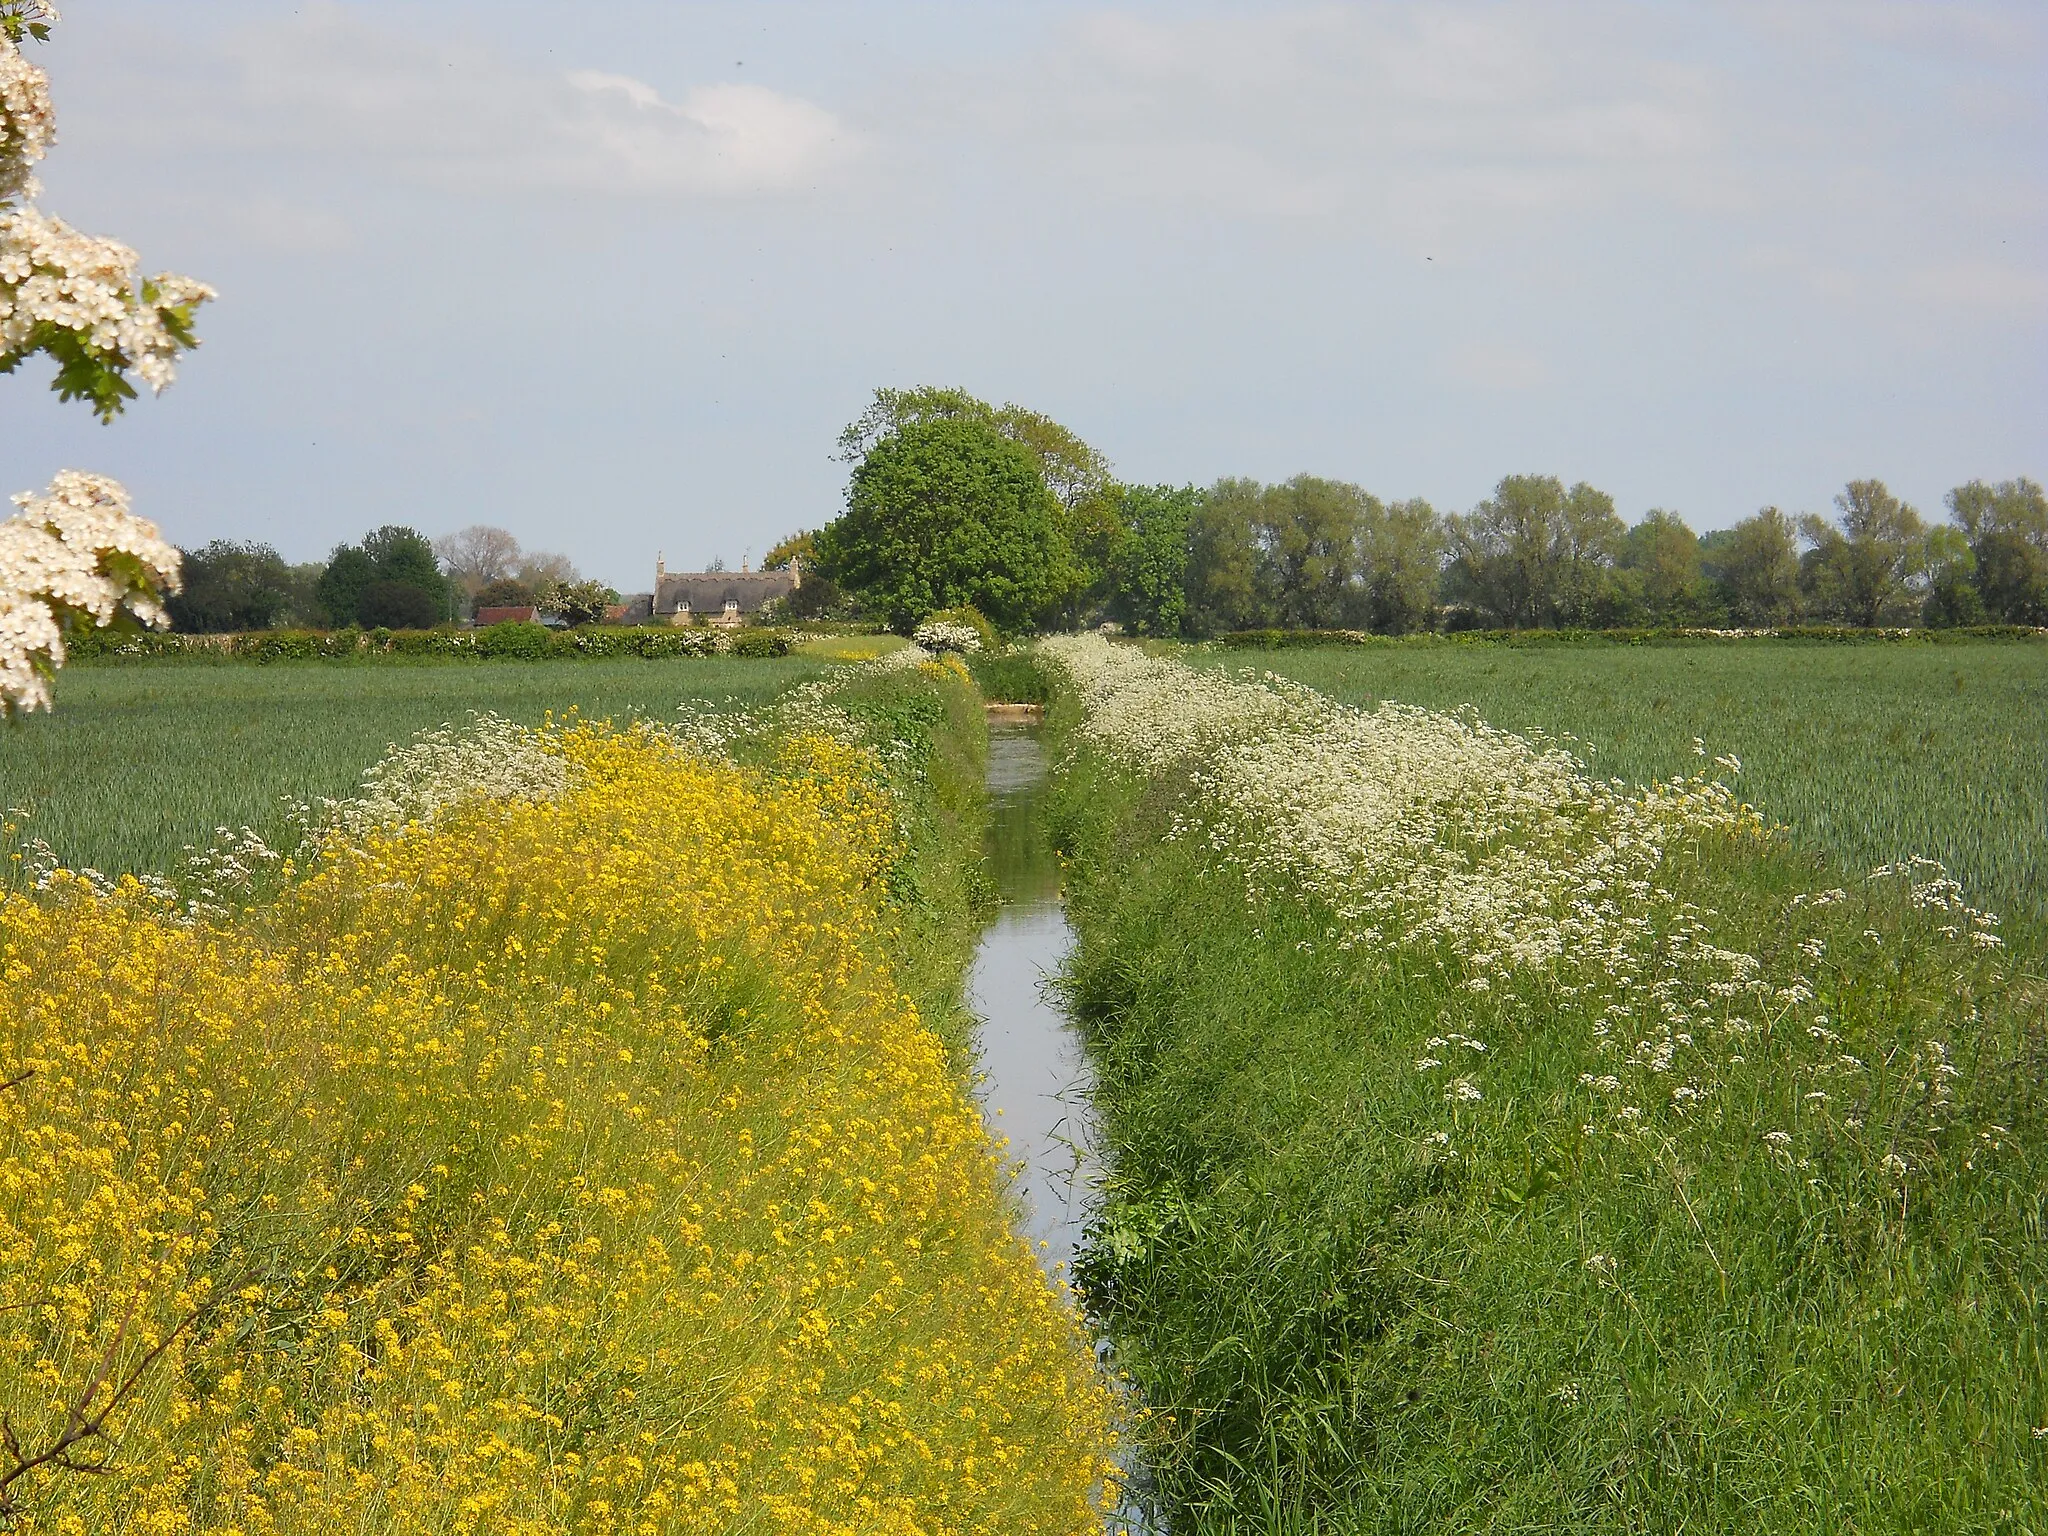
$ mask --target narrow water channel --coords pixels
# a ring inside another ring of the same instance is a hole
[[[1023,1232],[1051,1278],[1065,1276],[1098,1197],[1101,1165],[1091,1108],[1094,1079],[1081,1038],[1050,989],[1073,941],[1062,901],[1059,864],[1047,838],[1042,810],[1049,769],[1038,725],[992,719],[987,783],[992,805],[989,860],[999,899],[998,915],[983,934],[970,975],[971,1003],[981,1019],[979,1099],[992,1136],[1008,1139],[1007,1156],[1019,1166],[1016,1188],[1025,1205]],[[1104,1536],[1165,1536],[1166,1526],[1137,1507],[1146,1479],[1134,1449],[1121,1455],[1134,1503],[1107,1518]]]
[[[1048,987],[1065,959],[1072,937],[1062,907],[1058,861],[1046,839],[1041,809],[1048,767],[1038,725],[991,721],[988,783],[992,806],[989,860],[1001,907],[981,940],[970,978],[972,1003],[984,1024],[980,1034],[981,1104],[992,1134],[1008,1139],[1008,1157],[1021,1165],[1017,1187],[1027,1206],[1024,1231],[1050,1275],[1069,1267],[1090,1209],[1096,1165],[1089,1112],[1092,1075],[1080,1038]]]

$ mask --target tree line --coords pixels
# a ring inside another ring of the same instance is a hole
[[[320,628],[349,626],[423,629],[463,619],[484,606],[535,606],[572,624],[597,622],[618,595],[600,583],[582,580],[567,555],[525,550],[508,530],[476,524],[434,541],[412,527],[393,524],[374,529],[357,542],[337,545],[326,560],[293,565],[267,543],[219,539],[183,553],[183,591],[167,603],[176,629],[191,632],[250,631],[286,625]]]
[[[993,407],[958,389],[883,390],[839,442],[852,468],[843,515],[820,531],[786,540],[776,553],[803,552],[819,570],[801,591],[807,612],[862,613],[903,631],[934,610],[973,605],[1009,631],[1113,620],[1140,634],[1195,637],[1258,629],[1359,629],[1392,634],[1456,628],[1773,627],[1805,622],[1858,626],[2048,625],[2048,498],[2034,480],[1973,481],[1948,493],[1946,521],[1931,523],[1876,479],[1849,482],[1826,517],[1765,508],[1730,528],[1699,535],[1675,512],[1654,508],[1629,525],[1605,491],[1546,475],[1508,475],[1470,511],[1442,513],[1421,498],[1388,502],[1355,484],[1303,474],[1278,485],[1228,477],[1207,488],[1121,485],[1101,454],[1049,418],[1014,405]]]
[[[1103,455],[1061,424],[1019,405],[993,406],[957,388],[883,389],[838,440],[850,470],[844,514],[823,528],[790,536],[769,552],[764,568],[802,559],[806,579],[781,607],[784,618],[867,618],[906,633],[931,612],[971,605],[1010,633],[1113,621],[1138,634],[1199,638],[1248,629],[1350,629],[1397,634],[1437,629],[1671,627],[2048,625],[2048,498],[2035,480],[1972,481],[1948,493],[1946,519],[1932,523],[1874,479],[1849,482],[1828,517],[1767,507],[1730,528],[1699,535],[1675,512],[1654,508],[1629,525],[1605,491],[1545,475],[1508,475],[1470,511],[1443,513],[1421,498],[1389,501],[1348,482],[1303,474],[1277,484],[1227,477],[1206,488],[1122,484]],[[478,606],[536,606],[571,623],[598,623],[618,594],[580,577],[566,555],[524,550],[507,530],[476,524],[434,541],[410,526],[386,525],[310,564],[290,565],[268,544],[218,540],[185,554],[185,592],[169,601],[175,626],[193,631],[252,630],[281,625],[423,628],[468,617]]]

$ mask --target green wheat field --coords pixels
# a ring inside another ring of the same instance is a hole
[[[166,870],[188,844],[204,845],[217,826],[248,826],[267,836],[282,827],[284,799],[344,795],[387,745],[483,710],[528,723],[573,709],[591,718],[670,718],[685,701],[747,708],[828,670],[825,657],[800,655],[777,660],[725,658],[641,661],[273,665],[183,663],[77,666],[61,674],[54,711],[0,724],[0,805],[26,810],[18,836],[43,838],[67,865],[115,873]]]

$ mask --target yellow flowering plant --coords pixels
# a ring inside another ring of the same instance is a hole
[[[230,920],[198,921],[129,879],[109,891],[59,875],[42,894],[0,898],[0,990],[7,1016],[0,1106],[0,1513],[20,1529],[72,1531],[1076,1532],[1095,1529],[1114,1490],[1114,1402],[1074,1317],[1010,1229],[1000,1167],[946,1052],[898,978],[899,925],[883,878],[905,839],[884,758],[853,739],[796,731],[749,767],[667,735],[569,720],[533,736],[564,769],[551,793],[460,801],[428,820],[335,829],[275,898]],[[951,684],[900,669],[904,689]]]

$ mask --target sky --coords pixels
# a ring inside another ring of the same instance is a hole
[[[1048,413],[1101,449],[1126,481],[1176,484],[1315,473],[1462,511],[1508,473],[1547,473],[1606,489],[1629,520],[1662,506],[1709,530],[1770,505],[1823,512],[1846,480],[1876,476],[1932,517],[1954,484],[2048,472],[2048,6],[1980,3],[1433,0],[1427,4],[647,3],[69,0],[42,63],[59,110],[40,206],[219,289],[176,385],[107,427],[49,393],[42,360],[0,381],[0,461],[11,492],[73,467],[117,475],[174,540],[261,539],[301,561],[390,521],[437,533],[492,522],[626,591],[647,589],[658,552],[673,570],[746,558],[840,511],[847,472],[833,441],[880,385],[951,384]]]

